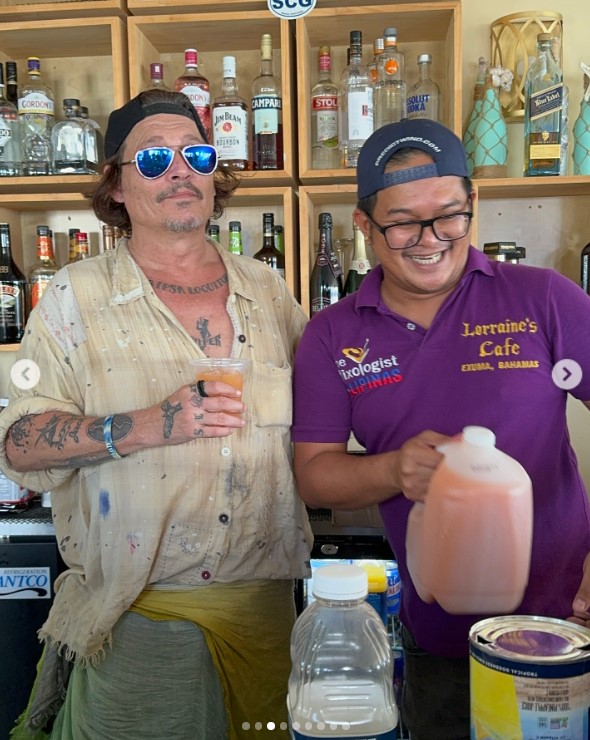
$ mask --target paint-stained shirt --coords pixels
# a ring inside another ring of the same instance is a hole
[[[144,588],[206,587],[207,583],[262,579],[289,579],[309,576],[309,556],[312,538],[306,511],[295,491],[289,433],[292,418],[291,383],[293,353],[307,319],[278,273],[250,258],[233,256],[216,246],[227,269],[229,289],[227,309],[235,331],[231,356],[250,358],[252,365],[243,390],[247,425],[226,438],[198,438],[183,444],[145,449],[118,460],[110,459],[74,470],[57,468],[21,474],[11,469],[1,445],[0,466],[5,473],[33,491],[52,491],[52,512],[59,550],[69,569],[58,578],[56,598],[41,635],[79,657],[96,656],[109,640],[112,626]],[[13,387],[9,405],[0,415],[0,438],[22,416],[52,411],[100,417],[154,406],[194,378],[190,360],[206,355],[153,290],[122,239],[117,249],[59,270],[31,315],[18,356],[35,361],[42,372],[36,388],[26,391]],[[54,436],[46,441],[56,446],[60,441]]]
[[[590,298],[573,282],[552,270],[490,261],[472,246],[463,276],[427,330],[388,308],[381,297],[382,268],[372,269],[357,292],[314,316],[307,326],[296,355],[294,381],[294,421],[292,437],[295,442],[345,443],[352,431],[370,455],[400,448],[409,439],[426,430],[456,436],[467,424],[488,427],[496,434],[497,448],[519,461],[533,480],[534,528],[530,579],[518,613],[564,618],[571,616],[573,598],[581,583],[583,559],[590,550],[590,506],[569,438],[566,421],[567,388],[558,382],[570,379],[557,363],[566,360],[565,368],[580,366],[580,376],[574,378],[568,392],[581,401],[590,401]],[[469,627],[483,615],[449,615],[436,604],[427,604],[420,600],[407,571],[405,542],[407,521],[412,502],[402,495],[395,495],[380,506],[383,522],[399,566],[402,583],[401,617],[423,649],[435,654],[454,656],[467,655]],[[496,564],[489,562],[490,579]]]

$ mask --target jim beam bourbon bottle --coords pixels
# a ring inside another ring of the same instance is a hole
[[[213,120],[213,143],[217,149],[220,169],[229,168],[240,170],[249,170],[249,150],[248,141],[249,135],[248,106],[244,98],[238,95],[238,88],[236,78],[236,62],[234,56],[223,56],[223,79],[221,95],[214,100],[212,112]]]

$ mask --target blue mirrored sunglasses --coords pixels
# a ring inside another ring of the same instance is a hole
[[[202,175],[210,175],[214,173],[217,167],[217,152],[214,146],[207,144],[192,144],[177,149],[161,146],[150,147],[137,151],[134,159],[120,163],[122,165],[135,164],[140,175],[146,179],[155,179],[160,177],[168,171],[172,164],[176,150],[180,152],[187,165],[196,173]]]

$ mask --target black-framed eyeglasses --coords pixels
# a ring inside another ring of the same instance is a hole
[[[217,167],[218,160],[216,147],[208,144],[192,144],[179,148],[173,148],[162,146],[147,147],[136,152],[134,159],[120,163],[122,165],[135,164],[140,175],[146,179],[150,180],[159,178],[170,169],[176,151],[180,152],[187,165],[196,173],[202,175],[210,175],[214,173]]]
[[[366,214],[369,219],[377,229],[384,237],[388,247],[393,250],[410,248],[419,243],[425,228],[431,227],[436,238],[440,241],[453,241],[465,237],[468,232],[473,214],[472,210],[440,216],[432,219],[402,222],[384,226],[376,222],[370,215]]]

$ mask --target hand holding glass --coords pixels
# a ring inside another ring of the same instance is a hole
[[[200,359],[191,360],[191,364],[195,367],[195,381],[203,380],[205,383],[214,381],[224,383],[242,392],[245,375],[249,371],[250,363],[249,359],[221,358],[213,357]],[[205,389],[208,395],[223,395],[222,393],[210,394],[208,388]],[[225,413],[239,414],[229,411]]]

